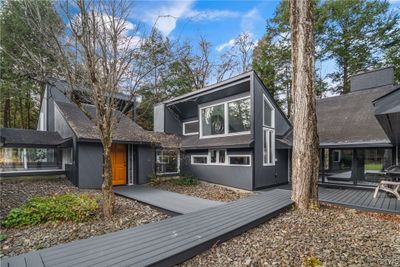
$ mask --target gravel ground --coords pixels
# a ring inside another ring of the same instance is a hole
[[[13,256],[34,250],[50,247],[58,244],[65,243],[75,240],[88,238],[94,236],[112,232],[148,223],[159,221],[168,217],[168,216],[146,205],[124,198],[116,196],[116,208],[112,220],[106,220],[100,215],[92,220],[84,223],[63,222],[57,223],[51,223],[34,226],[19,228],[1,229],[1,233],[7,236],[6,240],[1,242],[1,256]],[[83,192],[93,194],[100,194],[100,191],[94,190],[81,190],[70,184],[68,180],[64,179],[54,180],[11,183],[1,183],[1,201],[0,205],[1,211],[0,215],[3,219],[11,209],[19,206],[28,199],[33,196],[39,196],[57,194],[69,192]]]
[[[182,264],[183,266],[302,266],[306,257],[315,257],[323,262],[323,266],[400,266],[400,215],[389,216],[358,212],[353,210],[324,206],[318,211],[303,212],[296,210],[287,212],[239,236],[224,243],[216,245],[211,249]]]
[[[205,199],[213,200],[217,201],[228,202],[233,201],[252,195],[253,193],[240,190],[231,189],[217,185],[201,182],[196,185],[187,186],[177,185],[174,184],[174,179],[170,180],[162,180],[160,184],[152,186],[160,189],[174,192],[188,195]]]

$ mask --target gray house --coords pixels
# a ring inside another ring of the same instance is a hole
[[[103,165],[103,153],[98,130],[94,124],[66,95],[70,87],[65,81],[51,79],[46,86],[40,112],[37,131],[22,129],[1,129],[0,134],[2,146],[0,150],[0,176],[58,174],[65,173],[73,184],[81,188],[101,188]],[[179,140],[174,136],[144,130],[129,117],[122,114],[116,110],[116,115],[120,116],[120,121],[114,132],[112,150],[113,172],[113,185],[119,185],[144,183],[148,181],[148,177],[155,172],[155,149],[163,147],[171,147],[178,148]],[[85,107],[87,112],[94,114],[95,107],[86,102]],[[118,99],[124,107],[128,100],[127,96],[119,95]],[[81,91],[73,93],[79,95]]]
[[[251,71],[194,92],[183,95],[158,104],[154,108],[154,131],[178,135],[181,140],[180,171],[190,173],[202,180],[220,184],[249,190],[253,190],[280,184],[288,183],[290,168],[290,155],[292,126],[254,71]]]
[[[400,86],[394,84],[394,71],[392,67],[359,73],[351,77],[351,92],[345,95],[335,96],[317,100],[317,114],[321,153],[321,182],[328,184],[338,184],[364,186],[375,186],[381,179],[385,179],[385,171],[388,167],[399,164],[400,128]]]

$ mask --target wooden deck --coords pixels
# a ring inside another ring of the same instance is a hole
[[[26,266],[31,267],[54,266],[172,266],[188,259],[210,248],[216,243],[227,240],[263,222],[276,215],[281,211],[291,206],[290,190],[275,189],[240,200],[167,219],[160,222],[141,226],[84,240],[69,243],[10,258],[3,259],[1,266]]]
[[[384,192],[380,191],[376,199],[373,198],[374,190],[361,189],[339,188],[331,188],[319,186],[319,200],[323,202],[345,206],[351,208],[360,210],[377,212],[388,213],[400,213],[400,201],[395,198],[390,197]],[[289,184],[276,187],[277,188],[289,191],[291,191],[291,185]],[[261,192],[267,192],[275,188],[269,188],[258,191]]]
[[[184,214],[197,211],[208,208],[217,206],[223,204],[223,202],[209,200],[163,190],[160,190],[150,186],[138,185],[133,185],[131,186],[119,186],[114,188],[114,192],[119,195],[142,202],[161,209],[167,211],[171,212],[175,214]]]
[[[335,204],[337,204],[361,210],[370,211],[389,213],[400,213],[400,201],[395,198],[391,197],[387,194],[383,192],[379,192],[377,198],[373,198],[374,191],[370,190],[344,189],[329,188],[319,187],[319,197],[320,201]]]

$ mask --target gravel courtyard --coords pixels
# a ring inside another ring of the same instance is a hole
[[[168,180],[161,180],[160,184],[152,185],[153,186],[160,189],[173,192],[184,194],[200,198],[218,201],[227,202],[234,201],[252,195],[253,193],[242,190],[237,190],[209,183],[200,182],[195,185],[186,186],[182,185],[176,185],[173,179]]]
[[[211,249],[182,264],[182,266],[296,266],[303,266],[305,257],[314,257],[322,261],[323,266],[400,266],[400,215],[394,215],[368,214],[349,209],[324,206],[318,211],[303,212],[296,210],[289,211],[243,234],[224,243],[216,245]]]
[[[40,225],[18,228],[1,228],[1,234],[6,235],[6,239],[1,242],[1,256],[13,256],[34,250],[45,248],[79,239],[83,239],[132,227],[158,221],[169,217],[161,212],[148,206],[132,200],[116,196],[116,206],[115,213],[112,220],[105,220],[101,215],[101,211],[98,212],[98,216],[87,222],[79,223],[68,222],[50,223]],[[75,187],[66,179],[59,179],[57,180],[49,180],[25,182],[7,183],[1,183],[0,194],[1,192],[0,213],[0,220],[4,218],[12,208],[18,207],[31,197],[67,193],[77,193],[82,192],[96,195],[100,195],[100,191],[94,190],[82,190]]]

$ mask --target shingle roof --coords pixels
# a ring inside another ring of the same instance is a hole
[[[374,107],[372,102],[376,99],[396,89],[394,85],[389,85],[376,88],[368,89],[352,92],[348,94],[317,100],[317,108],[318,130],[320,142],[321,146],[341,146],[345,145],[370,146],[378,144],[391,144],[384,131],[378,122],[374,115]]]
[[[149,144],[160,145],[164,147],[179,147],[179,140],[176,136],[162,133],[156,133],[144,130],[129,118],[126,116],[116,111],[116,115],[120,115],[120,120],[117,127],[113,133],[113,140],[117,142],[126,142],[140,144]],[[80,140],[100,140],[100,136],[99,131],[95,124],[81,111],[77,105],[73,103],[56,102],[63,116],[74,132]],[[91,114],[95,114],[95,107],[92,105],[84,105],[85,110]]]
[[[63,139],[57,132],[40,131],[29,129],[5,128],[0,128],[0,138],[4,141],[4,146],[11,147],[55,147],[63,143],[68,140]]]
[[[249,134],[245,135],[241,135],[224,137],[213,138],[199,139],[198,135],[184,136],[181,139],[181,148],[185,150],[194,149],[200,149],[205,148],[203,149],[218,148],[230,148],[247,147],[251,147],[253,144],[252,136]]]

